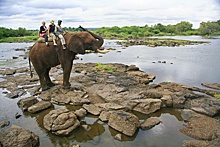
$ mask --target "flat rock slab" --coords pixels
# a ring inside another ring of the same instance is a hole
[[[220,90],[220,84],[216,83],[204,83],[200,84],[202,85],[209,88]]]
[[[94,115],[99,115],[103,109],[93,104],[87,104],[89,105],[85,104],[83,106],[84,110],[85,109],[90,113]]]
[[[139,123],[139,119],[133,114],[123,111],[113,111],[109,117],[108,125],[118,131],[128,136],[133,136],[137,130],[140,124]]]
[[[12,125],[11,128],[5,131],[1,131],[0,129],[0,147],[2,143],[2,146],[5,147],[35,147],[39,146],[39,137],[32,132],[28,130],[25,130],[18,126],[14,125]]]
[[[133,110],[141,113],[148,114],[152,113],[160,109],[161,107],[162,101],[159,99],[146,99],[142,100],[137,100],[131,101],[138,104],[133,108]]]
[[[141,122],[140,128],[144,130],[147,129],[149,129],[160,123],[160,120],[158,118],[152,117],[150,118],[149,118],[142,123]]]
[[[109,111],[102,111],[99,117],[100,120],[103,121],[108,121],[111,114],[111,112]]]
[[[28,112],[35,113],[46,109],[52,106],[52,103],[48,101],[41,101],[33,105],[28,108]]]
[[[69,134],[80,125],[80,123],[76,116],[74,112],[70,111],[69,110],[65,108],[61,108],[61,109],[52,110],[46,115],[45,116],[43,120],[44,127],[49,131],[57,135],[67,135]]]

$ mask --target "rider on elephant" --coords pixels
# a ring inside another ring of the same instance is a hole
[[[60,38],[63,49],[66,49],[65,44],[66,46],[65,38],[63,37],[64,36],[62,35],[66,33],[61,26],[62,20],[58,20],[58,24],[55,28],[55,34]]]
[[[50,23],[51,23],[48,28],[48,37],[52,37],[53,39],[54,46],[57,46],[56,41],[55,29],[56,27],[54,23],[54,20],[51,20]]]

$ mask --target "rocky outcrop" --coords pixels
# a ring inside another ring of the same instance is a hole
[[[130,113],[123,111],[115,111],[111,113],[109,117],[108,125],[118,131],[123,133],[124,134],[128,136],[133,136],[137,130],[140,124],[139,123],[139,119],[134,115]]]
[[[18,126],[14,125],[12,125],[11,128],[5,131],[1,131],[0,129],[0,145],[1,143],[3,147],[35,147],[39,146],[39,137],[32,132],[28,130],[25,130]]]
[[[0,82],[0,86],[8,89],[3,93],[12,98],[16,98],[22,96],[26,91],[38,96],[42,101],[32,97],[22,99],[17,103],[22,110],[32,112],[38,112],[50,106],[53,104],[64,105],[68,104],[68,109],[74,106],[78,109],[74,112],[66,109],[61,109],[53,110],[46,114],[43,121],[46,129],[57,135],[67,135],[80,125],[79,120],[82,121],[83,127],[87,133],[96,131],[96,136],[98,136],[106,130],[100,123],[100,120],[107,122],[110,127],[128,136],[133,136],[139,128],[139,120],[134,114],[140,113],[150,115],[164,107],[168,107],[180,109],[191,109],[185,112],[182,116],[185,121],[189,123],[189,127],[185,128],[181,131],[190,136],[200,140],[205,139],[213,141],[219,138],[210,136],[215,136],[217,135],[210,132],[204,135],[204,138],[190,132],[203,132],[203,130],[196,130],[201,126],[197,125],[190,126],[190,125],[202,120],[216,125],[215,118],[211,118],[220,115],[220,99],[215,98],[214,95],[220,93],[219,91],[198,88],[184,85],[172,82],[164,82],[156,84],[150,84],[150,82],[154,80],[155,76],[144,72],[134,65],[129,66],[121,64],[105,64],[87,63],[85,64],[77,63],[72,70],[73,75],[69,78],[72,85],[70,89],[64,89],[60,84],[61,82],[57,81],[55,86],[46,91],[38,91],[36,94],[36,89],[39,89],[38,78],[35,73],[35,78],[30,79],[29,75],[5,75],[6,79],[5,81]],[[96,127],[84,123],[83,119],[88,114],[97,115],[98,119],[95,123]],[[141,124],[142,130],[147,129],[158,123],[159,120],[152,120],[150,119]],[[52,77],[58,80],[62,80],[62,74],[57,74],[60,70],[60,66],[51,69]],[[197,119],[193,118],[191,111],[200,113]],[[209,129],[218,134],[215,126],[215,129]],[[97,130],[96,126],[100,126],[100,130]],[[199,123],[197,123],[204,127],[206,126]],[[89,140],[95,136],[92,136],[91,135]],[[199,94],[193,91],[199,91]],[[127,112],[129,112],[136,112],[133,114]],[[118,135],[119,141],[121,135]],[[42,107],[40,103],[44,103]],[[16,72],[20,70],[15,70]],[[21,71],[26,69],[21,69]]]
[[[47,115],[46,114],[43,120],[44,127],[49,131],[57,135],[68,135],[70,133],[80,125],[80,123],[76,116],[74,112],[70,111],[69,110],[65,108],[63,108],[59,109],[50,111]]]

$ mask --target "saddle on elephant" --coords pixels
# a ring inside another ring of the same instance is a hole
[[[37,40],[37,42],[41,43],[45,43],[45,38],[41,37],[40,36]],[[51,35],[48,39],[48,42],[53,42],[53,39]],[[59,37],[56,37],[56,40],[59,40]],[[67,34],[62,35],[65,36]]]

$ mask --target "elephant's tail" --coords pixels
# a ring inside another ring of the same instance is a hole
[[[29,59],[29,63],[30,73],[31,79],[33,76],[33,74],[31,68],[30,56]]]

